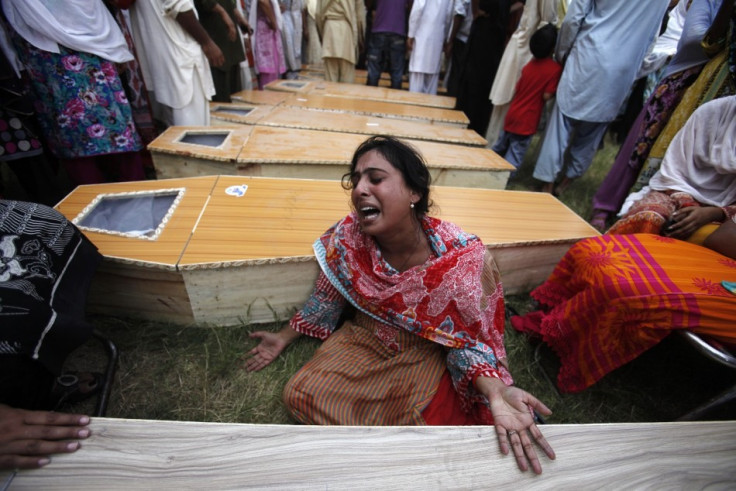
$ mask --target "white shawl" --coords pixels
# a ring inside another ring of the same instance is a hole
[[[8,21],[18,34],[35,47],[48,52],[60,53],[58,44],[73,50],[94,54],[106,60],[120,63],[134,59],[128,48],[124,36],[110,13],[100,0],[2,0],[2,7]]]
[[[652,190],[674,190],[686,192],[702,203],[714,206],[726,206],[736,202],[736,96],[728,96],[708,102],[697,109],[673,139],[666,152],[659,170],[651,179],[649,185]]]

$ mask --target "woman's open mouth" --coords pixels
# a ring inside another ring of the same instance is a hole
[[[381,212],[375,207],[366,206],[361,208],[360,209],[360,214],[364,221],[372,221],[376,219]]]

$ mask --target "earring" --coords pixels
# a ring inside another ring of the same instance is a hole
[[[410,203],[410,207],[412,210],[415,206],[415,205],[412,201],[412,203]]]

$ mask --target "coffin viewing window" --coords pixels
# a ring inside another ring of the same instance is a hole
[[[206,133],[190,132],[185,132],[178,142],[213,147],[219,147],[224,142],[231,132],[227,131],[228,132],[210,132]]]
[[[305,87],[306,86],[306,82],[282,82],[282,86],[291,88],[300,89]]]
[[[79,227],[84,230],[150,240],[156,240],[172,216],[184,193],[184,188],[99,195],[72,221]]]
[[[253,112],[255,108],[249,107],[220,106],[217,106],[211,111],[216,112],[222,112],[239,116],[244,117],[248,116],[252,112]]]

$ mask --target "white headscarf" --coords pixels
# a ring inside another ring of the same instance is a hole
[[[659,170],[651,179],[649,185],[653,190],[674,190],[686,192],[699,202],[714,206],[726,206],[736,202],[736,96],[728,96],[711,101],[699,107],[673,139],[666,152]]]
[[[128,49],[124,36],[110,13],[100,0],[2,0],[2,5],[6,18],[15,31],[34,47],[48,52],[59,53],[58,44],[73,50],[95,54],[107,60],[119,63],[132,60],[133,56]]]

